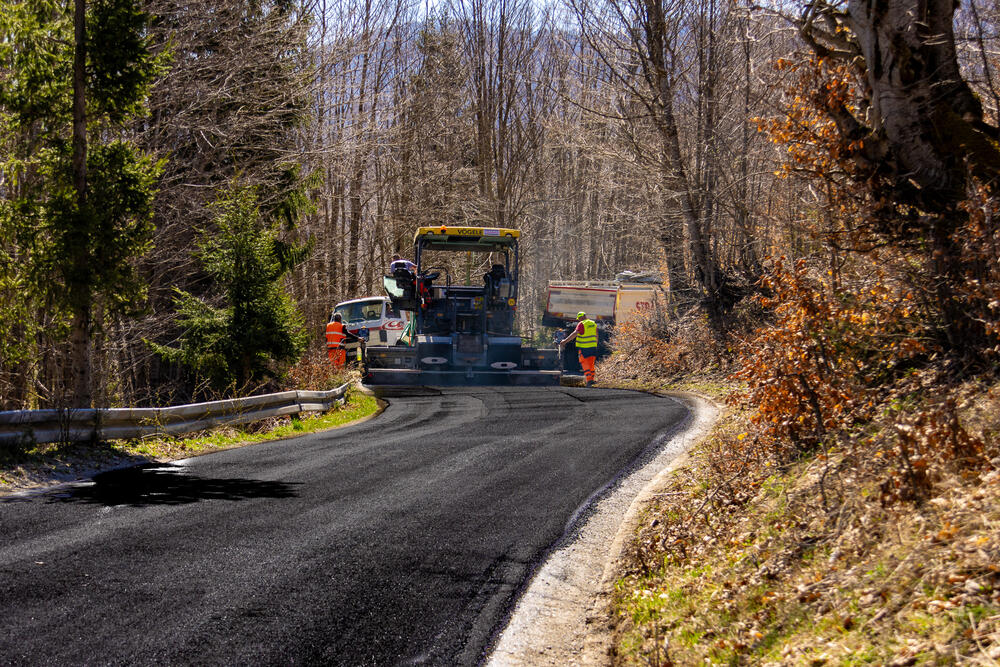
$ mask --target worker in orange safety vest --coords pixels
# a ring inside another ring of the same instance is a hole
[[[346,330],[342,322],[342,317],[340,313],[335,313],[331,321],[327,324],[325,333],[328,357],[335,367],[343,367],[346,362],[346,352],[343,345],[346,340],[358,341],[360,339]]]
[[[577,318],[577,327],[572,333],[560,342],[560,348],[564,348],[571,341],[575,340],[580,363],[583,370],[587,386],[593,386],[595,378],[595,366],[598,343],[598,336],[596,323],[587,317],[585,312],[579,312]]]

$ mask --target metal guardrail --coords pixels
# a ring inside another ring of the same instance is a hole
[[[162,408],[59,409],[0,411],[0,446],[22,443],[44,443],[137,438],[152,435],[177,435],[219,426],[247,423],[271,417],[328,410],[337,402],[343,400],[350,382],[328,391],[289,391],[252,397],[209,402]]]

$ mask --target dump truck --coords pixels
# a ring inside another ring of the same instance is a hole
[[[408,335],[402,339],[410,344],[366,346],[364,383],[371,385],[558,385],[560,378],[557,350],[541,350],[524,345],[515,330],[519,275],[519,231],[514,229],[453,226],[420,227],[414,235],[414,268],[399,266],[384,278],[384,286],[395,310],[411,312]],[[489,268],[473,277],[472,266]],[[465,271],[454,268],[464,266]]]
[[[662,288],[658,274],[651,272],[636,273],[628,271],[616,274],[615,280],[585,281],[549,281],[546,302],[542,317],[542,325],[556,328],[555,341],[561,340],[576,327],[578,312],[584,312],[598,325],[598,358],[603,358],[611,352],[609,341],[614,326],[627,322],[642,312],[652,308],[656,297],[656,291]],[[574,354],[564,355],[562,369],[570,374],[581,370]]]
[[[633,278],[639,274],[624,272],[611,281],[550,281],[542,321],[543,326],[562,327],[575,322],[577,313],[582,311],[601,326],[608,326],[625,323],[641,312],[652,308],[661,285],[645,280],[641,282]]]

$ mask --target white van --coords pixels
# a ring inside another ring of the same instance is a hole
[[[407,311],[394,311],[390,299],[386,297],[367,297],[341,302],[335,306],[334,313],[340,313],[346,330],[362,338],[375,345],[395,345],[399,339],[411,316]]]

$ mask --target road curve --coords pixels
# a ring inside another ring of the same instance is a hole
[[[651,443],[685,416],[685,408],[670,399],[629,391],[575,388],[484,388],[421,389],[393,399],[379,418],[346,428],[237,449],[169,464],[117,471],[51,492],[0,498],[0,662],[7,664],[247,664],[475,664],[483,658],[520,588],[586,500],[630,468]]]

